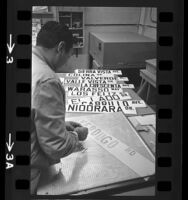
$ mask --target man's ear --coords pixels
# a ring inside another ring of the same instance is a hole
[[[61,41],[58,45],[57,49],[58,53],[62,53],[60,54],[64,53],[65,49],[65,42],[63,41]]]

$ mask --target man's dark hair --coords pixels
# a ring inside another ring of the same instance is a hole
[[[36,43],[36,45],[41,46],[47,48],[54,48],[59,42],[64,41],[65,43],[65,51],[67,52],[72,48],[73,44],[73,37],[71,31],[66,26],[55,21],[50,21],[43,25],[37,36]]]

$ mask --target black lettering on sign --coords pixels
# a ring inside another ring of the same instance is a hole
[[[101,106],[96,106],[94,107],[95,113],[96,111],[100,112],[100,110]]]
[[[99,99],[99,101],[105,101],[106,99],[104,97],[100,96]]]
[[[101,112],[109,112],[106,106],[103,106],[101,110]]]
[[[122,101],[124,107],[125,105],[125,107],[129,106],[128,102],[126,101]]]
[[[89,111],[93,111],[93,106],[89,105],[87,105],[87,109],[85,110]]]
[[[79,84],[81,82],[79,80],[69,79],[65,79],[64,82],[64,84]]]
[[[123,97],[128,96],[128,93],[121,93],[119,94]]]
[[[108,105],[110,106],[114,106],[114,102],[112,101],[107,101]]]
[[[112,96],[114,100],[120,100],[120,97],[116,94]]]
[[[79,111],[85,111],[86,109],[85,110],[85,105],[79,105]]]
[[[104,107],[105,106],[107,105],[107,101],[101,101],[101,103]]]
[[[83,96],[88,96],[90,94],[88,92],[84,92],[80,95]]]
[[[109,92],[109,88],[98,88],[98,91],[105,92]]]
[[[81,86],[79,87],[89,87],[89,84],[85,83],[83,83],[79,85]]]
[[[122,112],[122,110],[120,106],[118,106],[117,111],[118,112]]]
[[[125,110],[132,110],[134,109],[130,106],[125,106],[125,108],[124,106]]]
[[[100,101],[95,101],[95,105],[98,106],[100,106]]]
[[[71,103],[74,104],[79,104],[80,100],[81,99],[71,99]]]
[[[69,104],[67,110],[68,111],[75,111],[75,105],[73,105]]]
[[[73,91],[73,87],[67,87],[67,91]]]
[[[132,100],[132,104],[140,104],[142,103],[138,100]]]
[[[109,112],[117,112],[115,110],[115,106],[109,106]]]
[[[106,98],[107,101],[113,100],[113,97],[109,95],[104,97]]]

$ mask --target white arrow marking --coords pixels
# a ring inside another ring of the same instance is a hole
[[[15,43],[12,44],[12,34],[10,34],[10,38],[9,45],[7,42],[7,47],[10,54],[12,53],[10,52],[12,52],[15,45]]]
[[[9,152],[12,150],[14,143],[15,142],[11,143],[11,133],[9,133],[9,143],[6,142],[7,147]]]

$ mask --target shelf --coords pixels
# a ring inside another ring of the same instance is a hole
[[[64,11],[60,11],[59,14],[59,21],[64,24],[69,24],[69,27],[68,27],[72,34],[78,41],[77,43],[75,39],[75,41],[73,47],[75,49],[83,48],[84,46],[84,35],[83,16],[83,12],[78,12]]]
[[[53,17],[53,12],[33,12],[32,15],[33,18],[46,17]]]
[[[58,16],[61,18],[71,18],[71,16]]]
[[[68,28],[71,30],[83,30],[83,28]]]

